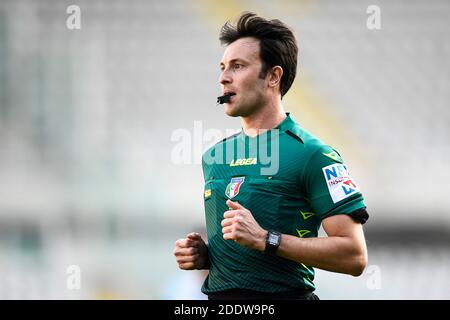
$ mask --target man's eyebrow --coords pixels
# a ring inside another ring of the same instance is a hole
[[[241,58],[236,58],[231,60],[230,59],[229,63],[233,63],[238,62],[248,63],[249,62]],[[222,62],[220,62],[220,67],[224,66],[225,64]]]

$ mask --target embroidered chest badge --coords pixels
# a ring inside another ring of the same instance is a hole
[[[241,177],[233,177],[230,182],[227,186],[225,191],[225,195],[230,199],[234,198],[235,196],[239,194],[240,188],[243,183],[244,183],[245,177],[243,176]]]

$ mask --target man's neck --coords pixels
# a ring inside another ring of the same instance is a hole
[[[262,108],[250,115],[246,117],[241,117],[242,126],[245,134],[249,136],[253,137],[257,135],[262,131],[268,130],[272,129],[276,127],[286,118],[286,114],[280,100],[280,103],[276,105],[273,105]]]

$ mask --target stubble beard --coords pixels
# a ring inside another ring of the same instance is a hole
[[[259,99],[255,99],[252,104],[239,103],[239,101],[235,101],[232,105],[227,105],[225,109],[225,113],[229,116],[234,117],[246,117],[251,115],[261,108],[264,103],[264,99],[260,96]]]

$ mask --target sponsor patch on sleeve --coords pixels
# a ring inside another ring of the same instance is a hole
[[[350,176],[346,165],[338,163],[327,166],[322,169],[328,188],[331,197],[334,203],[336,203],[360,191],[359,187],[356,183]]]

